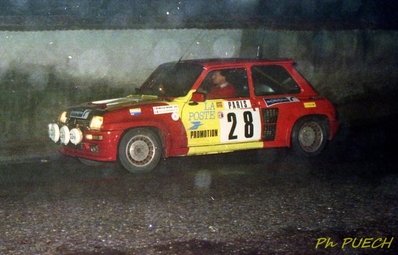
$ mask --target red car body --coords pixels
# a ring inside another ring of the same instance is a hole
[[[318,94],[309,83],[295,68],[294,61],[289,59],[275,60],[251,59],[210,59],[206,60],[188,60],[163,64],[147,79],[136,94],[122,98],[92,102],[70,108],[64,112],[58,122],[49,124],[49,135],[52,140],[62,144],[61,152],[67,155],[95,161],[115,161],[119,159],[124,167],[132,172],[149,171],[156,166],[160,157],[168,157],[227,152],[239,150],[282,147],[292,147],[301,154],[311,156],[319,154],[329,140],[335,136],[339,126],[334,105],[326,98]],[[232,98],[206,99],[206,93],[211,85],[211,75],[217,71],[224,71],[228,81],[236,86],[239,94]]]

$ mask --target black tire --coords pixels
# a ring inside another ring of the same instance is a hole
[[[128,131],[122,138],[118,149],[120,162],[124,168],[130,172],[135,174],[149,172],[155,168],[158,164],[161,157],[162,152],[162,148],[160,140],[157,134],[151,130],[146,128],[137,128]]]
[[[293,149],[297,154],[302,155],[309,157],[316,156],[322,152],[326,145],[328,137],[328,130],[326,120],[322,118],[318,117],[306,117],[299,120],[294,126],[292,134],[292,145]]]

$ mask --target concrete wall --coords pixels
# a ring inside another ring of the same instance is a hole
[[[14,142],[18,144],[22,140],[35,140],[46,136],[46,125],[59,114],[60,110],[67,106],[87,101],[121,96],[130,94],[149,74],[155,67],[164,62],[177,60],[182,58],[238,57],[241,44],[242,30],[201,30],[195,29],[181,30],[108,30],[72,31],[0,32],[0,130],[2,134],[0,138],[0,147]]]
[[[238,56],[240,47],[241,35],[241,30],[200,30],[196,29],[186,30],[97,30],[63,31],[15,32],[0,32],[0,76],[12,69],[17,69],[29,74],[33,85],[43,86],[47,84],[48,68],[52,67],[59,77],[76,78],[83,81],[92,80],[96,81],[105,79],[113,81],[117,84],[141,83],[145,76],[159,64],[168,61],[178,60],[181,56],[185,58],[216,57],[229,57]]]
[[[280,31],[244,30],[243,35],[241,56],[249,56],[254,54],[255,45],[259,42],[263,42],[263,54],[265,58],[289,57],[295,59],[298,64],[298,68],[314,86],[318,90],[330,97],[336,102],[341,102],[354,97],[368,96],[368,92],[374,90],[382,93],[387,90],[396,90],[398,75],[398,53],[395,46],[398,39],[398,33],[393,31],[352,30],[348,31]]]
[[[62,108],[85,101],[125,95],[132,92],[158,64],[168,61],[177,60],[182,56],[186,58],[235,57],[255,57],[257,44],[262,41],[264,57],[269,58],[289,57],[296,60],[301,71],[321,93],[329,97],[337,103],[343,103],[349,100],[366,97],[373,92],[390,94],[396,90],[397,80],[398,52],[395,48],[398,37],[397,31],[354,30],[350,31],[280,31],[256,29],[238,30],[211,30],[188,29],[184,30],[118,30],[13,32],[4,31],[0,32],[0,132],[0,148],[25,141],[40,139],[46,144],[47,123],[56,117]]]

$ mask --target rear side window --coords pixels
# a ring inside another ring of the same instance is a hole
[[[287,94],[295,94],[300,92],[300,88],[292,77],[283,66],[275,65],[266,65],[264,66],[253,66],[252,69],[253,82],[254,82],[255,95],[260,96],[264,95]]]

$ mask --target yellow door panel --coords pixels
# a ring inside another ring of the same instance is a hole
[[[187,104],[184,107],[182,115],[182,121],[187,133],[188,147],[218,144],[220,143],[220,130],[218,114],[222,111],[222,100],[208,100],[205,102],[201,102],[194,105]]]
[[[207,151],[212,153],[249,148],[253,148],[261,147],[263,143],[246,145],[246,143],[261,141],[261,121],[259,108],[253,108],[251,104],[250,100],[233,100],[216,99],[184,106],[182,114],[182,120],[187,133],[188,146],[193,154],[196,149],[201,154]],[[199,149],[194,147],[204,147]]]

